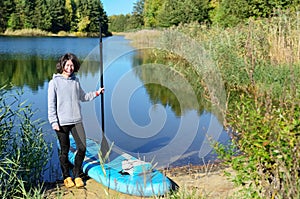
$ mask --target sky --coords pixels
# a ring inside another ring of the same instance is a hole
[[[134,3],[138,0],[101,0],[101,1],[103,5],[105,13],[106,11],[107,16],[124,14],[130,14],[133,10]]]

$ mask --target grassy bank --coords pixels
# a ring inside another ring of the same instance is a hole
[[[228,29],[223,29],[216,27],[208,27],[197,24],[184,25],[164,31],[144,31],[128,34],[127,38],[132,39],[133,45],[137,47],[151,46],[158,49],[162,46],[170,46],[167,58],[184,55],[191,65],[202,69],[195,72],[205,81],[200,82],[205,89],[206,95],[220,111],[224,117],[223,123],[230,133],[233,139],[233,144],[227,148],[215,142],[215,147],[225,164],[229,165],[238,173],[232,180],[243,187],[244,198],[300,198],[300,192],[300,116],[299,112],[300,108],[299,88],[300,74],[300,16],[296,14],[281,13],[275,17],[262,20],[250,20],[248,24]],[[223,102],[224,96],[217,92],[219,86],[224,88],[225,92],[225,103]],[[190,51],[195,43],[199,46],[197,53]],[[217,79],[215,73],[220,73]],[[152,53],[157,54],[156,49]]]
[[[53,34],[49,32],[44,31],[37,29],[30,29],[14,30],[8,29],[3,33],[0,35],[7,36],[52,36]]]
[[[42,36],[46,37],[47,36],[68,37],[98,37],[99,35],[99,33],[95,33],[77,32],[69,32],[61,31],[55,34],[50,32],[45,31],[38,29],[28,29],[14,30],[8,29],[3,33],[0,35],[5,36],[28,36],[33,37],[38,36],[42,37]]]

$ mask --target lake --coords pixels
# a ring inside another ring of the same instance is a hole
[[[123,36],[114,36],[103,39],[104,79],[105,90],[104,99],[105,106],[104,115],[105,127],[104,132],[109,143],[113,143],[113,153],[127,152],[132,155],[156,163],[158,167],[180,166],[190,164],[201,165],[215,160],[216,156],[211,149],[208,137],[212,137],[222,143],[227,143],[229,138],[221,123],[205,104],[201,104],[201,98],[194,88],[197,82],[186,78],[182,75],[182,71],[170,67],[169,64],[147,57],[146,49],[134,49]],[[48,83],[56,71],[55,65],[59,57],[68,52],[76,54],[81,61],[82,65],[77,75],[85,91],[94,91],[99,87],[100,73],[99,38],[29,37],[0,37],[0,78],[1,84],[12,82],[15,86],[24,90],[23,99],[27,99],[37,111],[35,117],[40,118],[47,122],[47,93]],[[87,137],[100,141],[102,140],[100,98],[96,98],[93,102],[82,103],[83,121]],[[43,126],[46,141],[54,143],[53,157],[48,165],[49,169],[45,175],[46,181],[54,181],[60,177],[55,134],[48,123]]]

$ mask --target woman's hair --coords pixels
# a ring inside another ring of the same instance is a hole
[[[80,68],[80,63],[78,59],[75,55],[71,53],[68,53],[66,54],[61,57],[56,65],[57,73],[63,73],[63,70],[65,65],[68,60],[71,60],[74,66],[74,72],[78,72]]]

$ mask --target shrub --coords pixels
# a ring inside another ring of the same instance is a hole
[[[246,185],[245,189],[251,198],[298,198],[300,195],[300,183],[299,179],[300,171],[300,138],[299,134],[300,128],[299,106],[292,103],[285,103],[279,106],[273,101],[269,99],[265,96],[261,98],[255,103],[253,98],[246,95],[239,95],[240,100],[233,102],[228,115],[229,124],[234,131],[234,148],[229,154],[234,154],[237,156],[227,156],[228,150],[223,147],[216,147],[220,154],[223,154],[222,158],[238,172],[234,180],[239,185]]]

